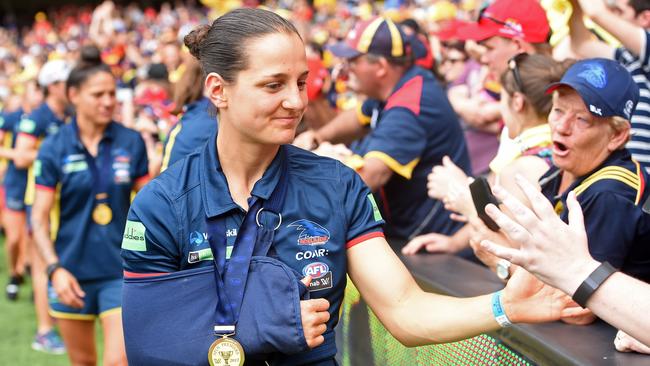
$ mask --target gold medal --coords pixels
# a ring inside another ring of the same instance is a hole
[[[211,366],[241,366],[244,364],[245,356],[243,349],[239,342],[232,338],[224,337],[213,342],[209,349],[208,359]]]
[[[95,222],[100,225],[106,225],[110,223],[112,219],[112,212],[111,207],[104,203],[102,203],[95,206],[94,211],[93,209],[92,217]]]

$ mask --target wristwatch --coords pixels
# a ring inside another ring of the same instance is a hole
[[[504,281],[507,281],[510,277],[510,268],[512,264],[508,260],[502,259],[501,259],[497,262],[496,267],[496,273],[498,277],[499,278]]]
[[[46,267],[46,271],[47,277],[49,281],[52,281],[52,277],[54,273],[57,269],[61,267],[60,263],[58,261],[56,262],[51,264]]]

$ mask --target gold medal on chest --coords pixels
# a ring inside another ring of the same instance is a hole
[[[110,223],[112,219],[112,212],[111,207],[104,203],[102,203],[95,206],[92,213],[92,217],[95,223],[102,225],[106,225]]]
[[[224,337],[213,342],[209,349],[208,355],[208,359],[211,366],[240,366],[244,365],[245,356],[243,348],[238,341],[232,338]]]

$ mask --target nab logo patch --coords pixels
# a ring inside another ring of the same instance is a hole
[[[295,221],[288,225],[288,227],[295,227],[299,233],[297,241],[299,245],[309,245],[313,246],[318,245],[323,245],[327,243],[330,238],[330,233],[327,229],[320,225],[314,222],[304,219]]]
[[[304,276],[311,276],[312,280],[320,278],[324,276],[329,272],[329,268],[327,264],[320,262],[315,262],[305,266],[302,271]]]

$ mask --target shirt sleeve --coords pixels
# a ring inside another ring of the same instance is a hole
[[[383,231],[382,227],[384,222],[376,203],[373,195],[357,173],[345,166],[341,165],[342,188],[344,187],[342,207],[345,207],[345,212],[347,223],[346,246],[349,248],[371,238],[380,236],[383,237]]]
[[[360,124],[365,126],[370,124],[372,120],[373,114],[375,110],[379,108],[380,102],[376,100],[371,99],[367,99],[362,102],[358,103],[356,113]]]
[[[374,157],[379,159],[383,162],[393,171],[406,179],[410,179],[412,174],[413,170],[419,161],[426,146],[426,140],[427,132],[424,127],[419,123],[411,111],[405,108],[393,108],[383,113],[378,126],[370,133],[368,144],[364,158]]]
[[[132,166],[132,176],[135,180],[148,176],[148,160],[146,148],[145,144],[141,136],[137,135],[137,137],[133,148],[134,152],[133,159],[134,157],[134,163]]]
[[[637,222],[640,212],[639,208],[625,198],[611,192],[598,192],[579,202],[583,210],[590,252],[597,261],[607,261],[616,268],[622,267],[635,239]]]
[[[54,147],[53,139],[46,138],[38,151],[37,157],[33,165],[33,169],[36,186],[41,187],[54,189],[60,180],[60,176],[61,168],[58,164],[56,150]]]
[[[16,126],[16,130],[18,134],[23,134],[34,137],[38,137],[38,131],[42,128],[39,128],[38,123],[34,116],[30,114],[30,115],[21,119]]]
[[[181,256],[176,233],[176,229],[179,225],[179,221],[175,214],[173,205],[156,181],[152,181],[143,188],[136,196],[131,206],[128,214],[123,237],[121,253],[125,277],[138,277],[173,272],[180,270],[180,260]]]
[[[641,51],[639,55],[635,55],[627,49],[623,47],[617,48],[614,53],[614,59],[626,67],[634,66],[634,68],[641,68],[646,73],[650,73],[650,52],[648,48],[648,43],[650,40],[650,32],[644,29],[640,29],[639,31],[642,32],[642,44],[640,49]],[[637,63],[636,66],[632,64]]]

